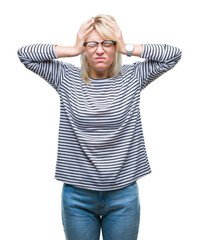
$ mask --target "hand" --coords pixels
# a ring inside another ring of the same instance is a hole
[[[116,39],[118,39],[119,44],[120,48],[119,47],[119,52],[125,54],[126,52],[125,48],[124,48],[126,44],[125,44],[123,39],[122,32],[119,27],[117,23],[111,19],[107,17],[106,16],[107,24],[107,28],[115,35]]]
[[[77,51],[78,53],[77,55],[82,53],[84,50],[84,48],[83,43],[84,43],[86,38],[88,35],[93,29],[93,28],[92,24],[94,23],[94,19],[90,19],[88,20],[81,25],[79,30],[77,34],[76,41],[76,43],[74,47]]]

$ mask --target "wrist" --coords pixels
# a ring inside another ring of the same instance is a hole
[[[74,55],[75,56],[81,55],[80,54],[84,51],[80,49],[79,50],[78,46],[76,46],[76,45],[72,47]]]
[[[129,58],[130,57],[133,55],[134,48],[135,50],[135,45],[131,43],[127,43],[125,47],[126,54]]]
[[[126,44],[123,42],[121,43],[120,44],[120,48],[119,52],[122,54],[126,55],[126,49],[125,48]]]

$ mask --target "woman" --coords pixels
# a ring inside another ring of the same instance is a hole
[[[62,199],[62,217],[66,240],[95,240],[99,239],[101,227],[104,240],[136,240],[138,234],[140,214],[140,206],[137,180],[151,172],[145,147],[139,107],[140,99],[140,92],[150,83],[161,75],[175,66],[181,57],[181,49],[164,44],[126,44],[123,39],[121,30],[112,16],[106,15],[98,15],[82,24],[77,35],[75,47],[62,46],[51,44],[35,44],[22,47],[18,51],[19,58],[25,67],[38,74],[54,87],[60,96],[60,119],[57,162],[55,178],[63,182]],[[81,55],[81,68],[55,59],[63,57],[71,57]],[[129,56],[138,56],[146,60],[121,66],[121,54]]]

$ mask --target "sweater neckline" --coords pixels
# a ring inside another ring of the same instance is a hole
[[[111,82],[109,81],[113,80],[113,77],[103,78],[93,78],[89,77],[89,81],[90,80],[94,82],[107,81]]]
[[[93,86],[99,87],[104,84],[105,84],[105,86],[109,88],[112,87],[116,80],[117,79],[113,77],[107,78],[93,78],[89,77],[90,84]]]
[[[99,80],[110,79],[108,78],[95,78],[89,77],[90,79],[95,80]]]

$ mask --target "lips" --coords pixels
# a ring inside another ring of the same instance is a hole
[[[98,57],[94,59],[98,60],[104,60],[106,58],[102,57]]]

